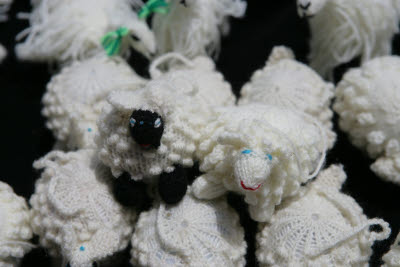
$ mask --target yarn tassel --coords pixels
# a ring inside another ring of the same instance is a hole
[[[109,56],[113,56],[114,55],[119,54],[123,38],[129,33],[129,29],[125,27],[121,27],[117,29],[117,30],[109,32],[103,37],[101,41],[102,45],[105,50],[107,55]]]
[[[141,19],[144,19],[151,15],[153,13],[157,13],[164,14],[168,13],[169,9],[169,4],[164,0],[150,0],[140,9],[138,13],[138,17]]]

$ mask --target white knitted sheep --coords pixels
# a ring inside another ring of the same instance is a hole
[[[367,266],[369,259],[373,252],[371,248],[375,241],[389,238],[391,230],[388,223],[380,219],[368,219],[354,199],[344,194],[339,191],[346,177],[341,166],[332,166],[320,174],[316,181],[312,182],[299,196],[284,202],[277,210],[269,224],[260,225],[261,232],[257,234],[257,256],[260,266]]]
[[[94,147],[94,136],[97,131],[97,127],[96,122],[102,109],[106,102],[106,97],[112,90],[119,89],[126,89],[133,90],[143,85],[147,82],[138,76],[123,60],[116,58],[111,59],[105,56],[101,56],[81,61],[76,61],[62,69],[61,73],[53,76],[47,87],[47,91],[44,95],[42,101],[44,106],[42,112],[47,119],[46,126],[52,130],[57,140],[62,143],[68,149],[72,149]]]
[[[158,54],[163,54],[167,52],[178,52],[189,58],[195,58],[196,56],[213,55],[218,55],[220,43],[221,34],[227,34],[229,30],[229,24],[228,22],[229,16],[240,17],[244,15],[246,8],[246,3],[241,0],[200,0],[169,0],[169,10],[168,14],[156,14],[153,19],[152,26],[156,39],[158,48]]]
[[[336,134],[332,130],[332,121],[333,113],[330,108],[331,101],[334,95],[333,90],[333,84],[326,82],[314,71],[307,66],[301,63],[296,61],[292,51],[288,48],[279,46],[273,49],[269,58],[264,68],[256,71],[249,82],[242,87],[239,105],[254,103],[268,104],[292,109],[294,111],[299,111],[304,112],[318,119],[325,128],[328,138],[328,147],[332,147],[336,138]]]
[[[206,173],[197,178],[193,185],[194,194],[199,198],[210,199],[220,196],[228,190],[234,191],[245,196],[245,200],[249,205],[250,216],[255,220],[261,222],[268,221],[274,212],[276,206],[284,199],[297,193],[301,184],[306,182],[317,174],[323,162],[325,153],[325,132],[316,120],[297,112],[275,106],[270,106],[253,104],[245,106],[222,108],[217,111],[214,118],[202,132],[202,139],[197,152],[200,162],[200,171]]]
[[[372,58],[391,54],[391,41],[394,35],[399,30],[400,12],[400,0],[297,0],[298,8],[298,12],[300,16],[310,17],[309,21],[311,30],[311,52],[309,56],[312,67],[325,77],[332,78],[333,70],[338,65],[349,62],[360,55],[362,63]]]
[[[87,0],[83,1],[77,0],[44,0],[36,1],[32,0],[33,9],[32,13],[28,16],[31,26],[19,34],[16,38],[19,40],[26,36],[26,40],[16,46],[16,53],[19,58],[24,60],[39,61],[54,61],[63,63],[78,59],[82,59],[90,57],[98,53],[103,53],[102,42],[102,37],[110,31],[114,31],[122,27],[126,27],[132,38],[127,38],[127,41],[122,43],[122,49],[121,53],[127,52],[129,45],[147,57],[151,57],[155,53],[156,47],[154,36],[144,21],[140,20],[132,8],[133,3],[138,1],[126,0],[115,1],[113,0]]]
[[[16,195],[10,186],[0,181],[0,266],[5,267],[10,267],[17,266],[18,261],[34,246],[29,243],[29,241],[32,237],[32,231],[30,226],[31,220],[31,216],[26,203],[25,199]]]
[[[400,266],[400,233],[399,233],[395,241],[388,252],[383,256],[383,261],[386,263],[382,266],[387,267],[396,267]]]
[[[36,183],[35,191],[30,200],[32,208],[32,225],[34,233],[39,235],[40,244],[47,249],[52,256],[62,256],[64,263],[69,262],[71,267],[91,267],[93,261],[102,261],[125,248],[128,244],[133,230],[136,213],[121,206],[114,200],[110,183],[112,181],[110,172],[96,160],[94,150],[81,150],[67,153],[54,151],[33,164],[36,169],[44,169],[40,179]]]
[[[345,74],[343,79],[338,85],[336,91],[336,100],[334,106],[335,111],[339,114],[339,125],[341,129],[349,134],[351,142],[356,146],[366,150],[372,159],[378,158],[371,167],[374,172],[381,177],[389,181],[400,184],[400,74],[400,57],[394,56],[386,56],[388,57],[376,58],[366,63],[360,68],[350,70]]]

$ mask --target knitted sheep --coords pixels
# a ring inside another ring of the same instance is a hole
[[[77,0],[44,0],[36,1],[32,0],[33,9],[32,13],[28,16],[31,26],[19,34],[16,38],[19,40],[26,36],[26,40],[16,46],[16,51],[17,57],[23,60],[40,61],[54,61],[63,63],[72,61],[78,59],[84,59],[103,52],[102,43],[102,37],[106,35],[108,31],[115,31],[115,38],[122,38],[122,35],[129,34],[131,38],[127,38],[122,44],[122,54],[126,53],[130,45],[145,56],[150,57],[155,53],[156,48],[154,36],[144,21],[140,20],[132,9],[132,4],[138,1],[126,0],[87,0],[83,1]],[[118,30],[125,26],[124,30]]]
[[[312,67],[325,77],[333,78],[333,69],[341,64],[349,62],[360,55],[362,63],[372,58],[391,54],[391,41],[393,37],[399,30],[400,12],[400,0],[394,0],[297,0],[299,15],[303,17],[310,17],[309,21],[311,29],[311,52],[309,56]]]
[[[316,181],[309,185],[301,195],[287,201],[282,204],[272,218],[270,224],[260,225],[261,232],[257,234],[257,249],[256,254],[261,266],[367,266],[369,259],[372,254],[372,246],[375,241],[388,238],[390,234],[389,224],[380,219],[368,219],[353,198],[344,194],[339,191],[346,177],[341,166],[332,166],[320,174]]]
[[[18,261],[33,247],[29,242],[32,237],[32,231],[30,225],[31,216],[26,203],[25,199],[16,195],[10,186],[0,181],[0,266],[5,267],[10,267],[17,266]]]
[[[132,233],[136,215],[134,211],[123,208],[114,200],[110,184],[112,180],[109,171],[96,160],[94,150],[81,150],[67,153],[54,151],[33,164],[36,169],[44,169],[40,179],[36,183],[35,191],[30,200],[32,208],[32,225],[34,233],[39,235],[40,244],[47,249],[52,256],[62,256],[64,267],[68,261],[70,266],[91,267],[93,262],[105,260],[113,254],[126,248]]]
[[[162,203],[156,206],[149,211],[141,213],[132,240],[131,261],[134,266],[147,266],[151,267],[172,266],[245,266],[246,243],[244,239],[244,231],[239,222],[239,218],[235,211],[229,207],[225,199],[209,200],[210,201],[199,200],[188,193],[177,206],[167,206]]]
[[[399,233],[393,245],[391,246],[390,251],[383,256],[383,260],[385,263],[384,267],[396,267],[400,266],[400,235]]]
[[[292,51],[288,48],[280,46],[274,48],[264,68],[256,71],[253,75],[250,82],[244,85],[241,91],[241,97],[239,100],[239,105],[258,102],[264,104],[276,105],[298,111],[304,112],[316,118],[325,126],[328,139],[328,148],[332,147],[336,138],[336,134],[332,130],[332,121],[333,113],[330,108],[330,103],[333,97],[333,84],[326,82],[314,71],[307,66],[301,63],[296,61]]]
[[[182,54],[187,57],[192,58],[203,55],[218,55],[219,51],[221,34],[227,34],[229,31],[229,25],[228,20],[229,16],[240,17],[244,15],[246,8],[246,3],[241,0],[204,0],[200,1],[196,0],[169,0],[169,10],[168,14],[155,14],[152,23],[152,28],[156,38],[158,49],[158,54],[163,54],[167,52],[177,52]]]
[[[349,134],[350,140],[355,146],[366,150],[371,158],[377,159],[371,168],[377,175],[389,181],[400,184],[400,75],[400,57],[394,56],[388,56],[369,61],[360,68],[350,70],[345,74],[343,79],[338,85],[336,91],[336,100],[334,106],[335,111],[339,114],[339,125],[341,129]]]
[[[193,184],[194,195],[202,199],[210,199],[220,196],[228,190],[234,191],[245,196],[245,202],[249,204],[250,215],[254,220],[262,222],[269,221],[277,205],[284,199],[297,193],[301,184],[306,182],[317,174],[323,162],[325,155],[325,132],[316,120],[297,112],[275,106],[270,106],[253,104],[216,110],[215,119],[209,122],[203,134],[198,151],[198,156],[200,160],[200,171],[206,173],[197,178]]]
[[[186,66],[181,68],[174,69],[164,74],[156,74],[152,65],[153,78],[144,88],[134,91],[117,91],[112,93],[108,99],[109,104],[105,107],[98,123],[99,134],[97,140],[99,151],[99,156],[105,165],[109,166],[114,176],[118,177],[125,172],[135,181],[143,180],[147,183],[153,183],[156,177],[161,176],[158,180],[161,197],[168,203],[177,203],[186,192],[187,180],[183,177],[182,168],[192,166],[195,160],[194,156],[200,136],[201,129],[210,122],[211,108],[215,106],[233,105],[235,100],[229,84],[225,82],[222,75],[215,71],[213,62],[207,58],[199,58],[189,63],[185,58]],[[162,63],[156,60],[155,64]]]
[[[94,148],[94,135],[97,131],[96,121],[98,118],[102,108],[106,102],[106,96],[113,90],[123,88],[133,90],[143,85],[147,82],[138,76],[123,60],[116,58],[111,59],[105,56],[101,56],[81,61],[76,61],[62,69],[61,73],[53,76],[47,87],[47,91],[44,95],[42,100],[44,107],[41,113],[48,119],[46,125],[52,131],[59,142],[64,147],[68,149],[87,148]]]

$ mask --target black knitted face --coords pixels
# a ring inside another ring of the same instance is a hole
[[[130,118],[129,124],[131,136],[135,141],[138,144],[144,149],[148,149],[157,148],[160,146],[160,142],[164,129],[164,124],[162,119],[160,115],[154,112],[146,110],[134,110]]]

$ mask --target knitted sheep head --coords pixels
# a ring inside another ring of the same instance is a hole
[[[300,17],[311,17],[318,13],[321,9],[322,10],[325,5],[329,0],[297,0],[297,3],[298,13]]]

